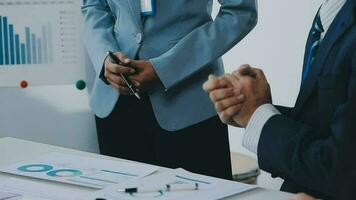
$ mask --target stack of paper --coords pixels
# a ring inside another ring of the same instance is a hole
[[[114,161],[84,157],[58,153],[50,153],[38,158],[18,163],[1,168],[0,171],[13,174],[36,178],[99,189],[106,188],[95,192],[86,191],[79,194],[68,188],[57,186],[18,179],[11,179],[0,183],[0,200],[5,199],[18,200],[17,196],[23,199],[22,197],[30,197],[31,200],[94,200],[98,199],[113,200],[153,199],[170,200],[180,200],[219,199],[234,195],[255,188],[255,186],[240,183],[191,173],[182,169],[171,170],[167,170],[163,172],[157,172],[158,167],[144,164],[132,163],[121,161]],[[145,192],[122,192],[122,189],[129,188],[146,188]],[[180,190],[167,191],[167,184],[171,188],[180,188]],[[196,186],[192,189],[187,189],[188,186]],[[149,187],[153,189],[147,191]]]

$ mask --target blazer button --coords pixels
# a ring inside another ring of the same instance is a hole
[[[139,45],[142,41],[142,37],[143,39],[142,34],[143,33],[137,33],[136,36],[136,40]]]

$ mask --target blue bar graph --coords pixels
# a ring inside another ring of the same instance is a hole
[[[40,38],[37,39],[37,44],[38,54],[37,52],[38,56],[38,63],[43,63],[42,58],[42,42]]]
[[[47,30],[45,26],[42,26],[42,36],[43,40],[42,38],[43,43],[42,48],[43,46],[43,53],[44,63],[48,63],[48,53],[49,53],[47,48],[48,46],[47,41],[48,39],[47,34]]]
[[[26,47],[24,43],[21,43],[21,64],[26,64]]]
[[[12,65],[15,64],[15,50],[14,46],[15,48],[14,43],[14,28],[12,24],[10,24],[9,27],[9,38],[10,46],[9,44],[10,48],[10,60]]]
[[[20,49],[20,39],[18,34],[15,34],[15,41],[16,57],[16,64],[21,64],[21,60]]]
[[[32,62],[33,64],[37,64],[37,49],[36,36],[35,34],[31,34],[32,54]]]
[[[9,46],[8,35],[8,24],[7,17],[4,17],[3,20],[3,27],[4,31],[3,29],[4,39],[4,56],[5,64],[8,65],[9,63],[9,48],[8,44]]]
[[[38,64],[53,64],[52,28],[50,23],[44,25],[39,27],[39,34],[33,31],[36,30],[28,26],[23,28],[22,32],[15,27],[15,24],[11,22],[11,19],[6,16],[0,16],[0,66],[5,65],[15,65]]]
[[[25,28],[26,36],[26,43],[27,59],[27,64],[31,64],[31,49],[30,34],[30,28],[28,27]]]
[[[3,35],[2,26],[3,28],[2,23],[2,16],[0,16],[0,65],[3,65],[4,64],[3,53],[3,47],[2,49],[3,45]]]
[[[52,63],[53,61],[53,49],[52,42],[48,42],[47,45],[48,43],[48,52],[49,62]],[[48,41],[52,41],[52,28],[50,23],[49,22],[47,26],[48,28],[47,27],[48,39],[47,37]]]

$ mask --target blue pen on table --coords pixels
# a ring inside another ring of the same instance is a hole
[[[122,73],[120,73],[120,75],[124,81],[127,86],[135,96],[139,99],[141,99],[141,98],[137,89],[132,83],[126,75]],[[130,67],[130,65],[123,62],[118,59],[113,53],[113,52],[108,51],[108,55],[109,55],[113,63],[119,65],[127,67]]]

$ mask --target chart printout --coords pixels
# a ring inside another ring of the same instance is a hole
[[[114,185],[102,190],[83,196],[82,200],[93,199],[122,200],[140,200],[138,199],[146,200],[150,199],[171,200],[210,200],[221,199],[256,188],[256,186],[206,176],[197,174],[191,173],[182,169],[178,169],[174,170],[168,171],[162,173],[158,173],[139,179],[129,181],[118,185]],[[187,190],[167,191],[163,188],[159,190],[150,192],[127,193],[119,190],[123,188],[130,188],[134,187],[143,188],[147,187],[154,188],[159,188],[168,184],[172,186],[188,184],[198,184],[198,190]]]
[[[81,1],[75,0],[0,0],[0,86],[18,86],[21,81],[25,80],[31,85],[43,85],[72,84],[76,81],[84,78],[84,64],[83,47],[81,38],[82,32],[81,13],[80,9],[81,5]]]
[[[43,156],[14,164],[0,168],[1,172],[41,179],[88,187],[90,188],[99,189],[105,188],[109,186],[144,177],[153,173],[159,168],[157,167],[144,164],[135,163],[124,161],[117,161],[78,156],[60,153],[50,153]]]

